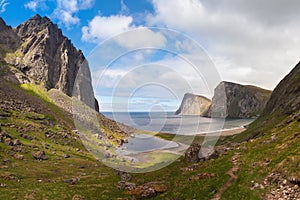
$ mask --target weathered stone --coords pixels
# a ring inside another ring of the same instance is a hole
[[[127,173],[123,172],[123,174],[122,172],[120,176],[122,181],[130,181],[131,179],[131,175]]]
[[[14,154],[14,158],[17,160],[23,160],[24,159],[24,155],[18,154]]]
[[[200,148],[201,150],[201,145],[199,144],[192,144],[187,150],[185,153],[185,161],[188,162],[198,162],[200,161],[199,154]]]
[[[198,156],[200,159],[201,160],[207,160],[214,159],[218,158],[219,154],[218,153],[214,148],[213,146],[210,146],[206,147],[202,147],[200,151],[199,152]]]
[[[153,188],[149,187],[147,188],[145,188],[141,196],[144,198],[148,198],[155,197],[156,196],[156,192]]]
[[[44,151],[35,151],[37,152],[33,152],[32,154],[35,159],[42,160],[48,160],[48,156],[46,155]]]
[[[64,154],[63,157],[66,158],[70,158],[70,155],[68,154]]]
[[[82,195],[76,194],[75,194],[72,199],[73,200],[85,200],[85,199]]]
[[[5,144],[9,146],[12,146],[13,144],[12,140],[10,139],[12,138],[6,138],[4,141]]]
[[[80,181],[80,179],[78,178],[72,178],[64,180],[65,183],[74,184]]]
[[[138,199],[143,198],[148,198],[155,197],[158,193],[162,193],[167,191],[167,188],[165,184],[161,182],[148,182],[150,183],[146,183],[127,192],[129,194],[134,196]]]
[[[117,187],[119,190],[129,190],[129,191],[134,189],[136,188],[136,184],[134,183],[129,182],[125,181],[119,181]]]
[[[13,146],[21,145],[22,144],[20,140],[16,139],[14,140],[13,141]]]

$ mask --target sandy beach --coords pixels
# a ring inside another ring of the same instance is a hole
[[[227,129],[218,131],[210,132],[195,134],[198,136],[210,135],[213,136],[221,134],[219,135],[222,136],[229,136],[239,134],[246,130],[246,128],[241,127],[237,127],[239,128]]]

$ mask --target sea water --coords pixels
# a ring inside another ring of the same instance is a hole
[[[136,128],[140,130],[145,130],[155,132],[161,132],[174,134],[191,135],[213,132],[224,130],[233,129],[245,126],[249,124],[255,120],[253,119],[214,119],[196,116],[187,116],[175,115],[171,112],[162,113],[164,112],[150,112],[152,113],[144,112],[104,112],[103,114],[107,117],[116,121],[132,127]]]

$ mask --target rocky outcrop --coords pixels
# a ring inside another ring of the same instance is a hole
[[[211,104],[211,100],[203,96],[193,94],[189,93],[186,93],[179,108],[175,113],[177,115],[194,115],[205,116]]]
[[[271,91],[260,88],[255,86],[247,85],[242,85],[234,83],[228,82],[222,82],[215,88],[214,96],[212,100],[212,104],[208,112],[208,117],[225,118],[250,118],[259,116],[262,112],[265,107],[268,100],[271,94]]]
[[[280,116],[281,115],[292,115],[295,117],[300,116],[300,63],[298,63],[294,69],[280,82],[273,92],[270,98],[262,115],[264,116],[267,115],[275,114]]]
[[[88,64],[82,52],[74,47],[70,40],[63,35],[61,30],[46,17],[35,15],[35,16],[13,29],[0,20],[0,37],[0,48],[6,52],[4,56],[5,61],[21,71],[27,79],[25,83],[30,82],[44,87],[48,90],[52,89],[56,89],[69,96],[75,95],[81,101],[93,108],[99,109],[98,103],[95,99],[91,82],[91,76]],[[17,76],[20,83],[24,83],[24,79],[23,76]],[[75,81],[77,76],[79,81]],[[79,70],[80,72],[79,77],[78,74]]]
[[[32,95],[28,95],[26,98],[16,101],[15,92],[6,89],[6,81],[18,84],[23,83],[31,83],[33,88],[42,91],[43,95],[47,95],[57,105],[67,112],[63,114],[74,118],[75,123],[81,123],[76,128],[83,126],[95,130],[95,133],[103,132],[103,138],[107,139],[115,145],[120,145],[127,139],[125,139],[134,129],[118,123],[115,121],[108,119],[98,112],[94,112],[94,110],[99,111],[99,106],[97,101],[94,96],[89,65],[82,52],[74,47],[70,40],[65,37],[57,26],[51,22],[49,18],[37,15],[13,29],[6,25],[2,19],[0,21],[0,49],[3,50],[3,60],[0,59],[0,103],[6,108],[25,111],[30,110],[39,112],[37,109],[41,103],[32,105],[25,103]],[[52,138],[52,134],[49,134],[49,138]],[[89,110],[86,105],[93,109]],[[8,98],[8,102],[3,100]]]
[[[75,82],[76,75],[79,69],[84,62],[85,58],[80,50],[77,50],[73,45],[70,40],[63,36],[62,31],[46,17],[41,17],[38,14],[16,28],[15,31],[23,42],[20,48],[19,46],[18,53],[21,55],[16,58],[9,61],[20,69],[27,75],[36,80],[38,84],[42,84],[48,89],[55,88],[70,96],[72,95],[74,82]]]

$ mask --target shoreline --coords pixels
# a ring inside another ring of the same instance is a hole
[[[152,161],[150,157],[149,158],[149,154],[158,153],[168,153],[173,154],[178,156],[183,155],[182,151],[183,152],[187,149],[187,145],[177,142],[178,146],[179,147],[174,147],[162,149],[158,149],[142,152],[135,152],[137,153],[131,152],[122,156],[126,156],[125,157],[134,159],[137,163],[141,162],[144,163],[148,163]],[[230,136],[239,134],[246,130],[246,128],[242,127],[238,127],[230,129],[225,129],[218,131],[216,131],[200,133],[193,135],[189,135],[194,137],[199,136],[207,136],[205,137],[214,136]],[[175,134],[167,133],[159,133],[162,134],[174,135]],[[164,138],[159,138],[162,139]]]
[[[234,128],[226,129],[210,131],[206,132],[202,132],[193,134],[185,134],[187,135],[171,133],[163,132],[159,132],[159,134],[168,135],[174,135],[191,136],[218,136],[216,135],[225,136],[230,136],[242,133],[243,132],[248,129],[244,128],[246,127],[236,127]],[[153,135],[155,135],[154,133]]]
[[[207,132],[199,133],[195,134],[195,136],[206,136],[204,135],[208,136],[210,135],[214,136],[216,135],[225,136],[230,136],[239,134],[243,132],[248,129],[242,127],[235,127],[237,128],[225,129],[224,129],[216,131]]]

